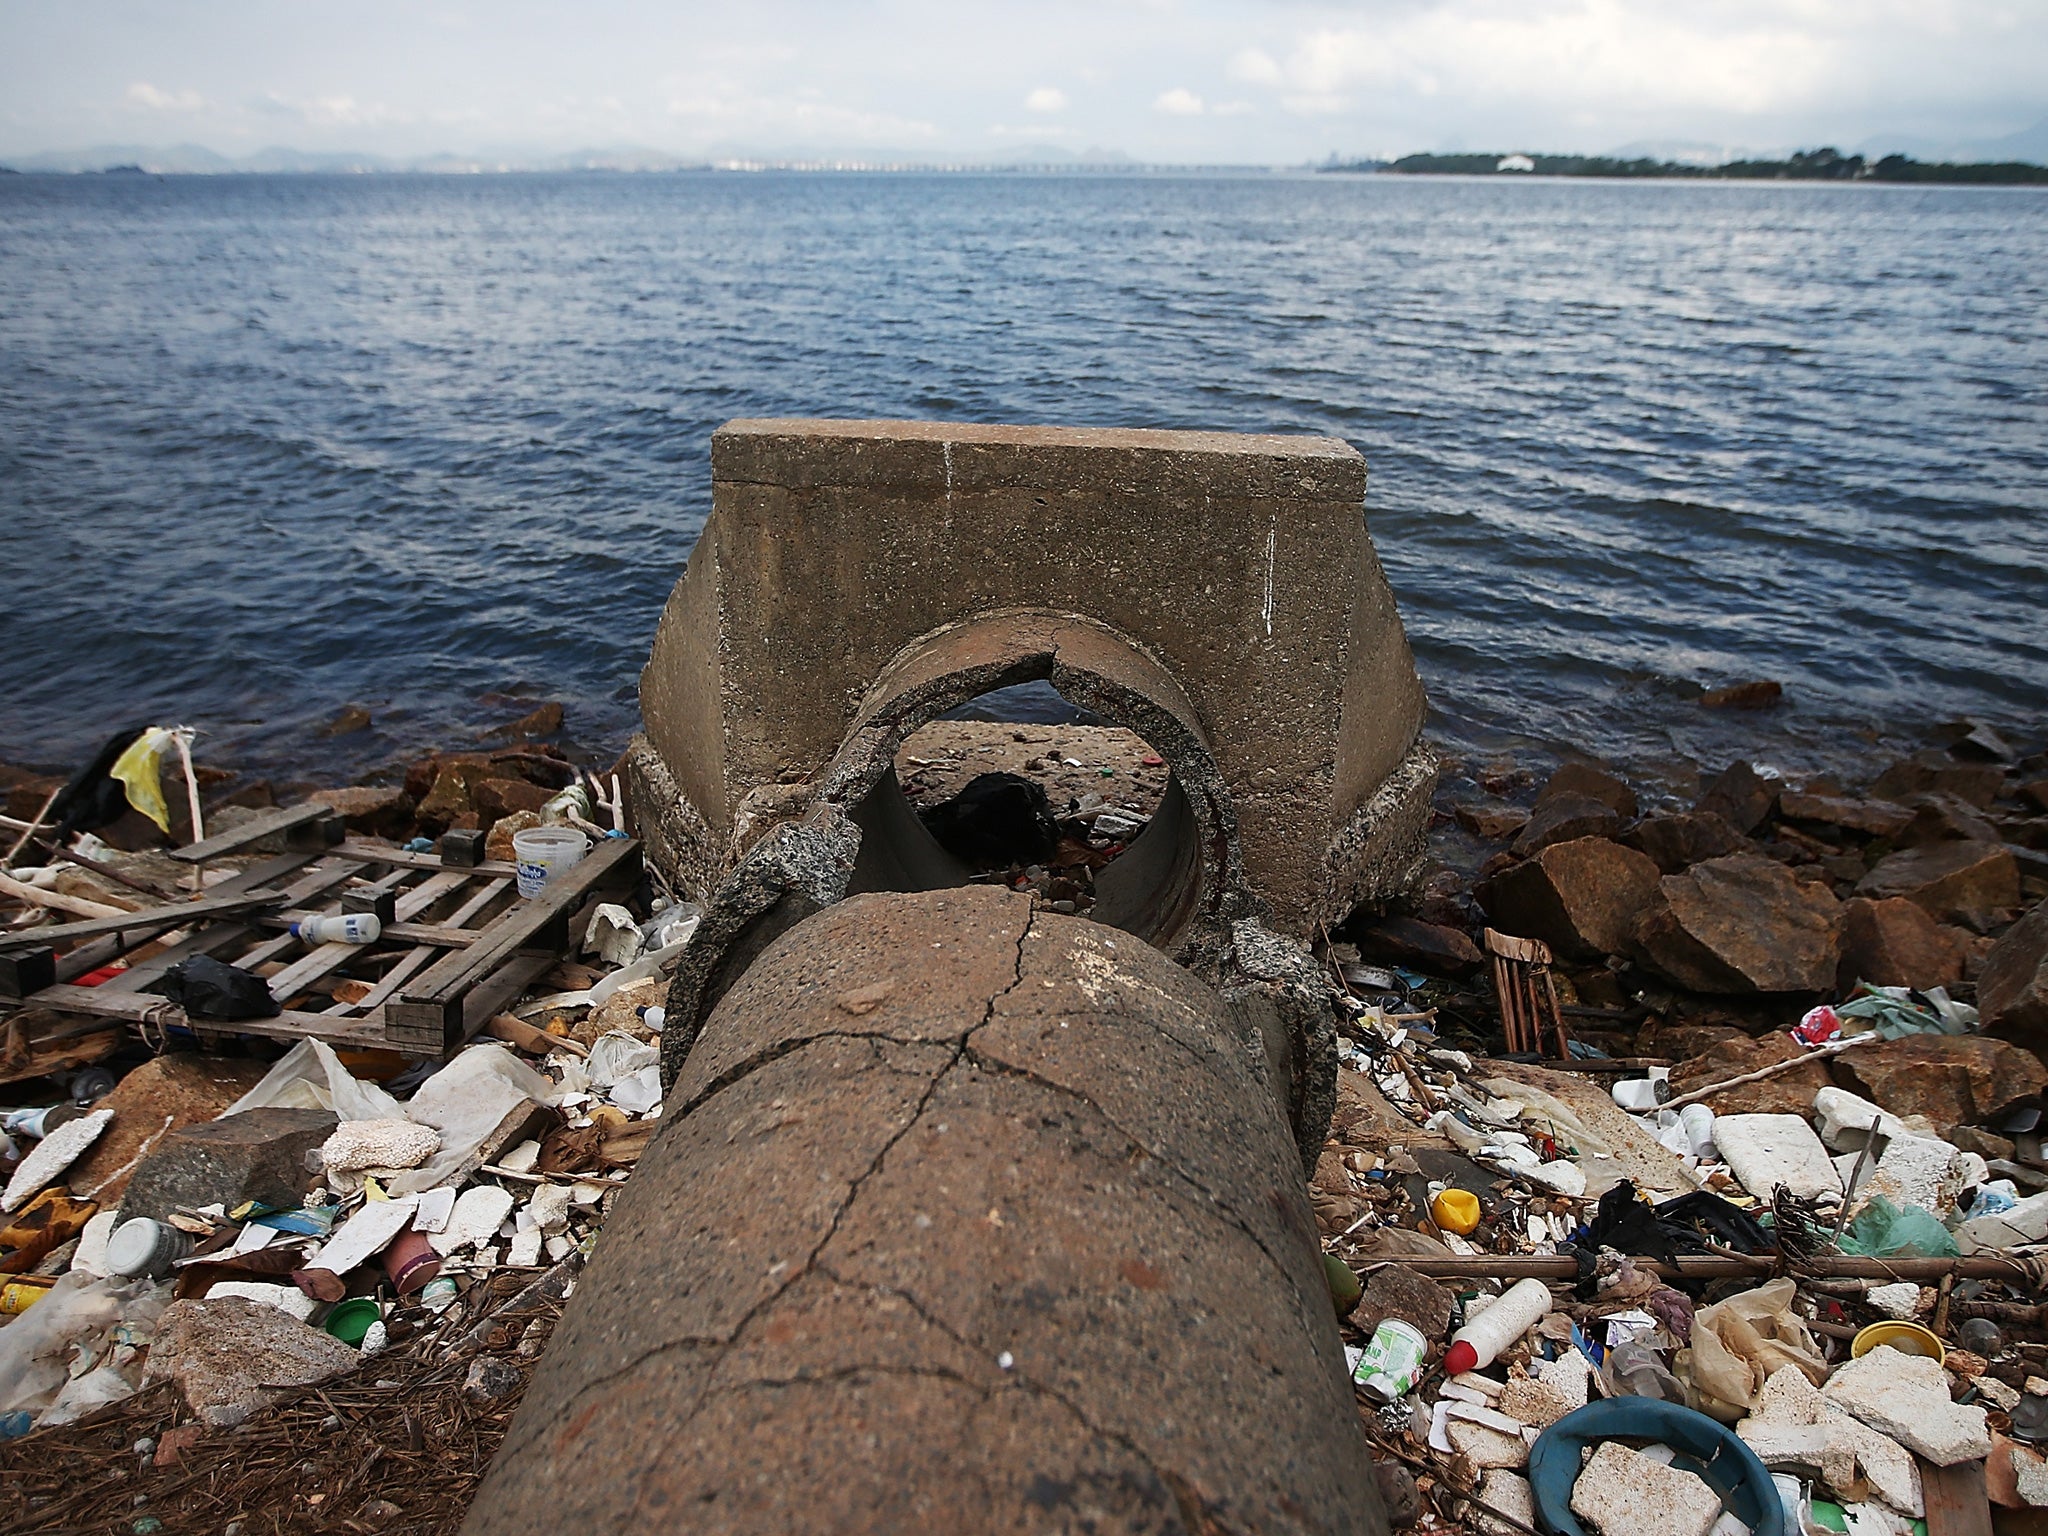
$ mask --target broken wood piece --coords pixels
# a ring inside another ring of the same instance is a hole
[[[1659,1109],[1675,1110],[1735,1087],[1775,1076],[1816,1060],[1822,1060],[1879,1038],[1875,1030],[1819,1047],[1778,1063],[1708,1085],[1665,1101]]]
[[[291,834],[325,820],[340,824],[331,808],[318,802],[308,802],[296,806],[279,808],[263,813],[236,827],[169,852],[167,857],[179,863],[197,864],[234,851],[274,834]]]
[[[9,895],[30,906],[65,912],[84,918],[101,918],[126,914],[129,909],[70,895],[30,884],[0,873],[0,892]]]

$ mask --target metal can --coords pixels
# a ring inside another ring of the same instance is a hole
[[[0,1316],[15,1316],[25,1311],[46,1295],[55,1280],[38,1277],[10,1277],[0,1284]]]
[[[1380,1404],[1394,1403],[1411,1391],[1428,1353],[1428,1341],[1418,1329],[1401,1320],[1390,1318],[1380,1323],[1353,1370],[1353,1380],[1368,1399]]]

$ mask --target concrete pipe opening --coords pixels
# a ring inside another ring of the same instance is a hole
[[[1051,685],[1049,659],[1043,677],[986,691],[908,734],[871,790],[850,811],[863,840],[849,892],[912,892],[983,883],[1031,893],[1052,911],[1084,916],[1170,950],[1201,904],[1203,829],[1167,758],[1139,732],[1066,699]]]

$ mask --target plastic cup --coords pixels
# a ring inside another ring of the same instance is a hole
[[[381,1320],[381,1308],[375,1299],[368,1297],[352,1297],[335,1304],[323,1323],[323,1328],[329,1335],[350,1346],[360,1348],[371,1325]]]
[[[1906,1354],[1923,1356],[1939,1361],[1945,1359],[1945,1349],[1940,1340],[1933,1332],[1919,1324],[1907,1321],[1886,1321],[1868,1325],[1857,1333],[1851,1343],[1851,1357],[1861,1358],[1875,1348],[1889,1347]]]
[[[591,846],[589,838],[582,833],[568,828],[543,826],[515,832],[513,842],[517,871],[517,884],[520,897],[530,899],[537,896],[550,880],[573,866],[587,854]]]

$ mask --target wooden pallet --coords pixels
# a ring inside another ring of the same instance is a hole
[[[344,836],[341,822],[326,807],[311,804],[282,809],[170,855],[196,867],[274,835],[283,834],[289,848],[206,888],[203,897],[129,913],[0,934],[0,1007],[52,1009],[76,1018],[23,1044],[45,1058],[70,1035],[85,1039],[117,1020],[154,1037],[168,1028],[208,1035],[254,1034],[388,1048],[419,1057],[451,1053],[567,953],[581,933],[574,921],[586,903],[628,891],[640,876],[640,845],[632,839],[606,839],[530,901],[517,897],[513,864],[487,860],[468,864]],[[199,954],[261,972],[283,1010],[275,1017],[227,1022],[189,1019],[181,1007],[147,990],[176,965]],[[383,933],[373,945],[308,945],[288,932],[293,921],[345,911],[379,911]],[[80,985],[80,978],[125,960],[125,968],[96,985]],[[368,985],[354,1000],[334,997],[342,980]]]

